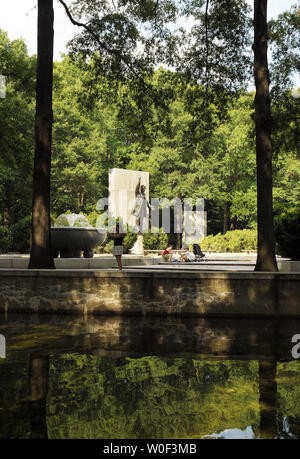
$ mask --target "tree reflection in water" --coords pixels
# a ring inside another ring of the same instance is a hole
[[[69,321],[71,333],[66,333],[66,318],[59,318],[55,321],[49,324],[44,318],[32,325],[14,321],[10,324],[2,323],[1,333],[7,336],[7,359],[0,359],[0,438],[208,438],[300,438],[300,362],[290,361],[290,348],[282,352],[283,346],[294,330],[278,334],[271,323],[256,322],[253,328],[244,322],[234,323],[193,320],[189,322],[172,319],[171,322],[152,319],[148,322],[129,321],[117,319],[90,319],[84,322],[73,318]],[[276,343],[281,355],[272,354]],[[263,342],[264,330],[269,330],[269,334]],[[259,358],[259,349],[263,355],[269,358]],[[156,355],[150,353],[151,348],[155,349]],[[160,344],[163,336],[166,346]]]
[[[30,422],[31,438],[36,439],[48,439],[46,417],[46,406],[48,387],[49,363],[49,356],[36,356],[30,355],[30,362],[29,380],[30,388]]]
[[[269,361],[259,361],[259,395],[260,417],[260,434],[262,439],[272,439],[276,438],[278,434],[277,427],[277,383],[276,379],[277,363]]]

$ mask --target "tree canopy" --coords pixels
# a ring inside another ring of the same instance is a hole
[[[150,194],[154,197],[204,197],[208,206],[208,233],[224,232],[229,229],[257,227],[256,208],[254,94],[247,90],[251,68],[251,22],[246,1],[238,0],[229,2],[209,1],[117,1],[91,0],[87,2],[75,0],[69,10],[73,21],[79,24],[78,33],[70,44],[70,55],[54,64],[53,97],[54,116],[52,154],[51,213],[53,218],[66,210],[93,213],[98,198],[107,195],[108,168],[116,167],[146,170],[150,172]],[[33,165],[33,132],[35,69],[36,59],[28,56],[23,40],[9,41],[3,30],[0,35],[1,56],[0,73],[7,76],[7,98],[0,100],[0,196],[1,208],[0,225],[11,225],[30,214],[30,183]],[[296,47],[299,34],[297,30],[298,19],[297,10],[293,8],[269,24],[273,62],[270,66],[273,128],[273,187],[275,213],[299,201],[298,100],[291,91],[290,78],[299,64]]]

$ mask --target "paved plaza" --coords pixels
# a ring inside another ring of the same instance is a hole
[[[177,262],[167,263],[161,256],[153,255],[148,255],[144,256],[138,255],[122,255],[123,271],[139,270],[144,271],[148,270],[153,271],[164,271],[180,272],[184,271],[191,272],[203,271],[216,272],[249,272],[254,271],[256,260],[256,253],[207,253],[203,261],[197,262],[193,261],[189,263],[183,262]],[[56,269],[102,270],[109,271],[113,271],[117,269],[117,264],[115,258],[110,254],[95,254],[93,258],[56,258],[55,263]],[[26,269],[29,261],[29,254],[8,253],[10,254],[0,254],[0,270],[11,269]],[[279,271],[288,272],[300,272],[300,262],[292,262],[281,257],[277,257]]]

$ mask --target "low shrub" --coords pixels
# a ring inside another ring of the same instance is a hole
[[[108,240],[106,238],[106,242],[102,249],[102,253],[109,253],[111,254],[113,250],[114,242],[112,239]]]
[[[241,230],[228,231],[223,236],[220,232],[216,236],[210,235],[203,238],[200,244],[202,251],[209,250],[215,252],[240,252],[244,250],[257,250],[257,234],[256,230],[245,229]]]
[[[86,216],[90,224],[94,227],[96,227],[97,220],[100,214],[96,211],[93,211],[87,214],[82,214]]]
[[[123,242],[124,253],[129,253],[129,251],[134,245],[137,239],[137,234],[132,232],[128,231],[125,236]]]
[[[229,252],[240,252],[243,250],[257,250],[257,230],[249,230],[243,229],[245,230],[237,230],[228,232],[224,235],[228,242]]]
[[[224,252],[229,251],[227,247],[227,242],[223,235],[220,233],[214,236],[212,235],[206,236],[206,237],[202,239],[200,246],[203,251],[208,250],[216,252]]]
[[[145,250],[163,250],[168,244],[168,235],[161,230],[157,233],[153,233],[149,232],[143,234],[143,245]],[[138,234],[130,231],[129,227],[128,230],[124,238],[123,243],[124,254],[129,253],[135,243],[137,239]],[[112,253],[113,247],[113,239],[110,238],[108,234],[103,246],[98,247],[97,250],[98,253]]]
[[[143,235],[143,245],[145,250],[162,250],[166,248],[168,244],[168,235],[161,230],[163,229],[160,229],[158,233],[151,233],[150,229],[148,232]]]
[[[6,253],[9,251],[10,251],[12,244],[12,234],[10,229],[4,226],[0,226],[0,253]]]
[[[279,255],[290,258],[293,260],[300,260],[300,208],[292,208],[287,210],[281,215],[274,219],[274,227],[276,243],[276,251]]]
[[[125,254],[129,253],[137,239],[137,234],[130,231],[130,227],[128,225],[127,227],[127,231],[123,240],[123,253]],[[108,230],[107,236],[105,240],[102,245],[99,246],[94,250],[98,253],[112,253],[113,249],[114,241],[109,235],[109,231]],[[112,224],[112,231],[115,229],[114,224]]]

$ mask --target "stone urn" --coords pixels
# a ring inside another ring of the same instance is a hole
[[[51,241],[53,256],[57,259],[59,252],[61,258],[80,258],[82,251],[85,258],[92,258],[94,254],[93,248],[103,243],[106,238],[106,233],[101,233],[89,223],[86,217],[80,214],[62,214],[57,218],[53,227],[51,227]]]

